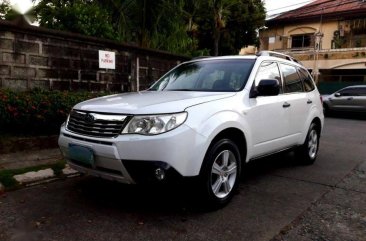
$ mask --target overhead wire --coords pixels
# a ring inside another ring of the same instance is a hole
[[[334,2],[334,0],[327,0],[329,1],[324,1],[320,3],[316,4],[309,5],[305,5],[302,10],[306,10],[307,9],[316,7],[325,3],[329,3],[330,2],[335,3],[325,6],[328,8],[334,7],[341,6],[353,3],[362,3],[366,4],[366,2],[363,2],[359,0],[345,0],[341,2]],[[306,14],[307,16],[310,12],[311,13],[321,12],[325,10],[324,8],[318,8],[314,10],[305,11],[302,13],[297,14],[297,17],[299,17]],[[296,11],[296,9],[283,13],[289,13],[292,11]]]
[[[288,8],[296,6],[303,4],[314,2],[314,0],[310,0],[302,2],[295,4],[293,4],[278,8],[269,10],[266,11],[268,12],[266,13],[275,11]]]

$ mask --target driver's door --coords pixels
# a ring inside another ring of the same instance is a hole
[[[256,157],[280,150],[287,146],[287,137],[289,133],[290,121],[290,112],[289,108],[284,108],[284,104],[282,92],[282,87],[280,87],[280,95],[272,96],[258,96],[249,100],[250,109],[247,114],[247,119],[251,127],[251,132],[253,147],[253,157]],[[260,80],[265,79],[277,79],[281,84],[281,77],[278,66],[276,62],[269,62],[265,61],[261,65],[257,73],[254,84],[256,88]]]
[[[351,88],[346,88],[334,94],[329,100],[331,102],[332,108],[332,109],[340,111],[349,110],[353,109],[355,105],[354,100],[355,102],[355,96],[354,92],[356,92]]]

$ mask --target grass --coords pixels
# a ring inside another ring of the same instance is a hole
[[[0,182],[4,185],[7,190],[15,189],[21,186],[19,184],[13,177],[15,175],[22,174],[33,171],[38,171],[43,169],[52,168],[54,172],[56,177],[62,176],[62,170],[65,166],[66,163],[65,160],[61,160],[53,164],[38,165],[38,166],[24,168],[16,169],[4,170],[0,170]]]

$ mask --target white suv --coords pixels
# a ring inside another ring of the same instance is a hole
[[[118,94],[89,100],[76,105],[61,128],[59,144],[63,154],[71,167],[82,172],[108,179],[130,184],[153,180],[168,181],[174,177],[195,177],[196,184],[207,203],[216,206],[222,206],[230,200],[239,181],[242,166],[250,160],[292,148],[296,149],[298,159],[307,164],[313,163],[316,159],[324,117],[320,95],[310,75],[306,69],[289,56],[273,52],[262,52],[255,56],[239,56],[204,58],[182,63],[163,76],[147,90],[142,92]]]

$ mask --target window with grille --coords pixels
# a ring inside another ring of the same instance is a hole
[[[291,38],[291,47],[294,48],[300,48],[313,47],[314,45],[314,34],[303,34],[301,35],[292,35]]]

